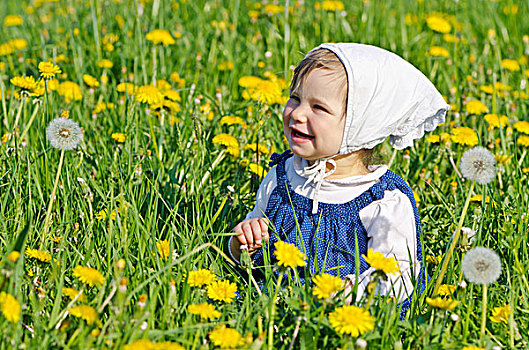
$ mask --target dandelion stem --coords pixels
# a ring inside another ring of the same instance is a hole
[[[443,264],[439,273],[437,277],[433,293],[434,297],[436,295],[439,288],[442,283],[445,274],[452,256],[452,254],[458,242],[461,230],[469,205],[473,190],[475,185],[475,181],[473,181],[469,190],[457,228],[450,245],[446,253],[445,254]]]
[[[277,282],[276,286],[276,290],[273,297],[270,312],[269,328],[268,333],[268,349],[271,350],[273,349],[273,334],[274,318],[276,302],[280,288],[281,288],[281,284],[283,277],[283,272],[280,272]]]
[[[197,191],[199,191],[210,175],[210,173],[222,160],[226,154],[226,150],[223,149],[221,152],[213,162],[210,169],[208,169],[201,180],[197,189]]]
[[[24,140],[23,139],[27,133],[35,118],[38,110],[39,109],[39,105],[37,104],[35,107],[33,112],[29,120],[20,137],[21,140]]]
[[[374,297],[375,292],[378,282],[378,278],[375,277],[373,281],[368,284],[369,294],[368,299],[364,308],[367,311],[369,311],[370,306]]]
[[[57,188],[64,159],[65,151],[64,149],[61,151],[59,163],[54,184],[49,202],[43,230],[40,245],[41,250],[43,246],[46,239],[48,228],[49,230],[49,221],[51,213],[53,206],[55,195]]]
[[[26,100],[26,98],[22,98],[14,123],[12,126],[12,132],[14,132],[18,124],[22,111],[24,105]]]
[[[154,129],[152,121],[152,117],[149,112],[149,114],[147,117],[148,122],[149,126],[150,134],[153,144],[157,157],[161,163],[161,157],[159,153],[159,150],[154,133]]]
[[[485,334],[486,321],[487,311],[487,291],[488,287],[485,283],[483,286],[482,306],[482,314],[481,325],[481,329],[480,334],[482,340]]]

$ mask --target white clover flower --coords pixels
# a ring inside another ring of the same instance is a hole
[[[46,130],[46,135],[48,140],[54,148],[62,150],[72,150],[76,148],[83,138],[83,134],[81,129],[78,123],[71,120],[63,117],[59,117],[51,121],[48,126]]]
[[[496,281],[499,277],[501,273],[501,262],[499,256],[491,249],[483,247],[475,247],[465,254],[462,263],[462,269],[465,276],[469,281],[478,284],[487,285]]]
[[[463,176],[468,179],[483,185],[491,182],[495,177],[496,172],[495,165],[496,163],[494,155],[489,151],[483,147],[478,146],[466,151],[463,155],[460,162],[460,169]]]

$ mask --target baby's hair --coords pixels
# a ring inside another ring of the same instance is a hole
[[[343,103],[342,106],[343,114],[345,114],[348,90],[347,77],[346,72],[341,61],[339,59],[332,51],[325,49],[319,49],[312,52],[303,59],[295,69],[290,88],[291,94],[299,90],[301,84],[305,81],[309,74],[316,69],[325,69],[329,70],[338,83],[343,92],[342,99]]]

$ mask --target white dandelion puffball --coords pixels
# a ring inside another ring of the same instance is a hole
[[[46,135],[48,140],[54,148],[62,150],[71,150],[75,149],[83,138],[83,134],[81,129],[78,123],[69,119],[63,117],[59,117],[51,121],[48,126],[46,130]]]
[[[496,163],[494,155],[489,151],[483,147],[477,146],[463,153],[460,163],[460,168],[461,172],[465,178],[483,185],[490,183],[495,178],[496,172],[495,165]]]
[[[462,262],[462,269],[465,276],[469,281],[478,284],[487,285],[496,281],[499,277],[501,273],[501,262],[499,256],[491,249],[483,247],[475,247],[466,253]]]

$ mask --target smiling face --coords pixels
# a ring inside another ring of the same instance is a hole
[[[339,151],[341,145],[345,123],[345,99],[346,93],[340,80],[335,77],[337,73],[325,68],[318,68],[311,71],[305,79],[301,81],[297,88],[293,89],[283,112],[283,124],[284,132],[293,153],[308,160],[313,160],[334,155]]]

